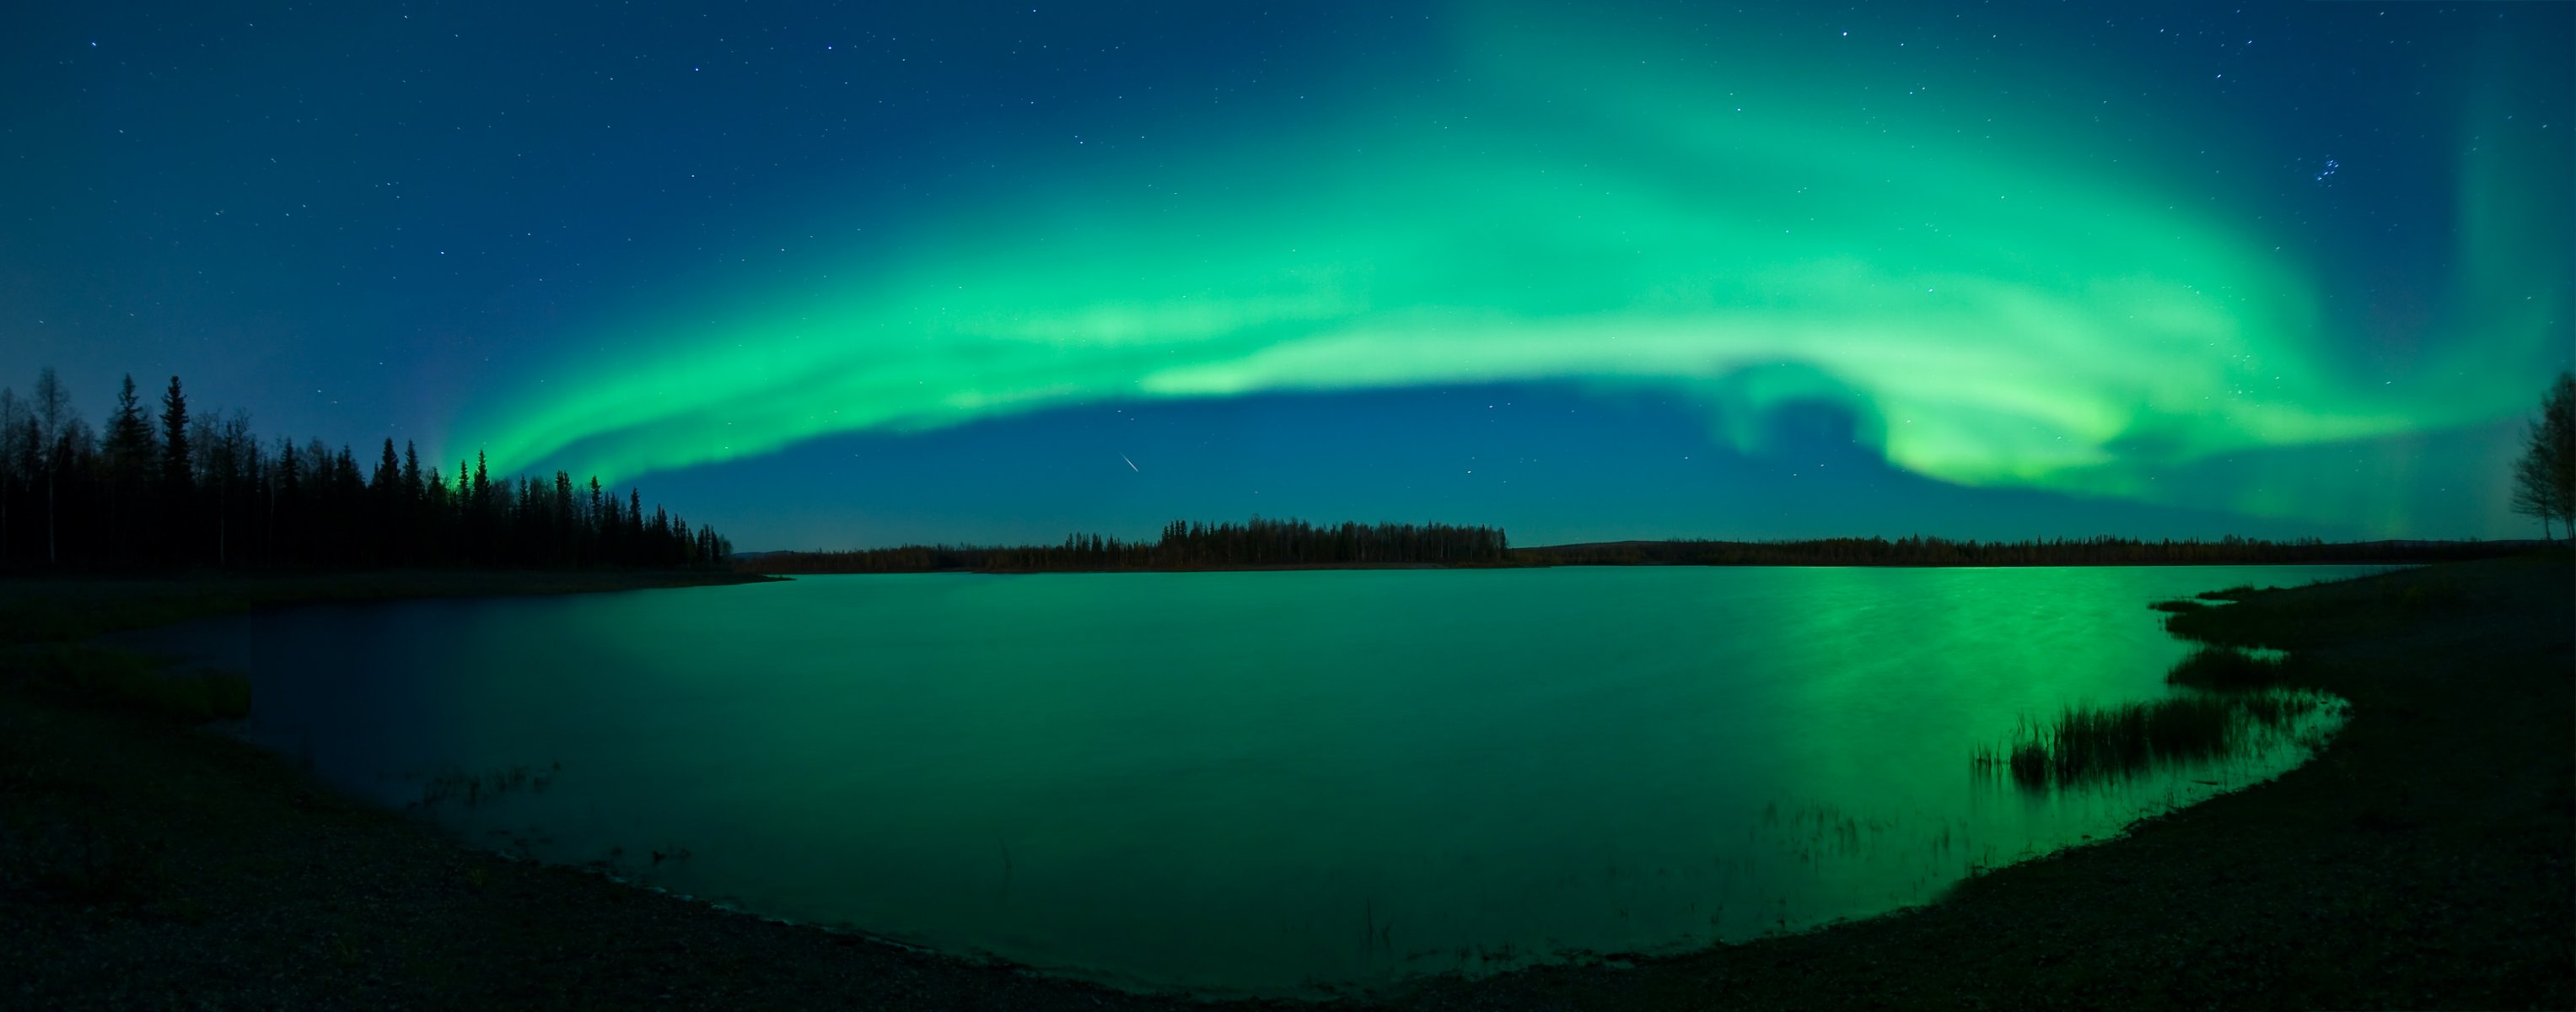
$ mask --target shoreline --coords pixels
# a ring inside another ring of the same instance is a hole
[[[2430,566],[2274,592],[2169,620],[2175,631],[2218,642],[2314,652],[2313,682],[2354,702],[2351,721],[2325,753],[2276,780],[2143,821],[2115,838],[1979,874],[1926,906],[1782,937],[1609,965],[1548,965],[1484,978],[1422,977],[1360,995],[1358,1003],[1413,1008],[1810,1006],[1878,1002],[1938,1006],[2101,1005],[2576,1006],[2576,815],[2569,568],[2564,555]],[[327,791],[281,756],[170,721],[0,692],[0,982],[34,1005],[119,1006],[222,1002],[265,1004],[634,1004],[1046,1008],[1313,1008],[1293,1000],[1206,1002],[1131,992],[734,913],[565,868],[522,864],[471,849],[427,824]],[[130,621],[172,612],[165,588],[113,614]],[[526,592],[548,580],[525,574],[481,581]],[[12,582],[0,583],[0,604],[18,628]],[[203,598],[230,608],[242,590]]]
[[[787,579],[724,569],[686,570],[512,570],[436,569],[347,572],[236,574],[85,574],[0,576],[0,649],[28,643],[78,641],[109,633],[271,608],[429,598],[530,596],[760,583]]]
[[[1716,568],[1957,569],[2291,567],[2303,566],[2362,566],[2413,567],[2444,564],[2447,560],[2326,559],[2318,561],[2154,561],[2011,563],[1893,563],[1815,562],[1779,563],[1611,562],[1392,563],[1251,564],[1227,566],[1013,569],[953,568],[919,570],[778,571],[740,570],[767,579],[791,579],[809,576],[1012,575],[1098,575],[1166,573],[1291,572],[1326,571],[1469,571],[1582,568]]]

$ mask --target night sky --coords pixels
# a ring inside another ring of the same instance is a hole
[[[388,433],[444,464],[486,449],[499,469],[598,473],[760,549],[1149,534],[1169,519],[1262,516],[1502,524],[1520,545],[1632,537],[1809,535],[2523,537],[2536,529],[2505,510],[2505,464],[2550,375],[2569,366],[2576,267],[2576,4],[1885,4],[1792,13],[1709,4],[1421,4],[1344,5],[448,5],[6,4],[0,25],[0,382],[20,388],[53,364],[95,425],[126,371],[149,390],[181,374],[197,408],[244,407],[260,432],[353,443],[364,460]]]

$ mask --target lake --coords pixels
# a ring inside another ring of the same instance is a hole
[[[785,583],[607,594],[312,607],[128,633],[118,641],[252,674],[255,712],[242,731],[355,793],[416,810],[479,847],[577,865],[765,916],[844,927],[943,951],[988,954],[1119,985],[1273,994],[1731,941],[1927,902],[1972,871],[2115,833],[2135,818],[2273,776],[2306,755],[2296,743],[2084,789],[2033,792],[1971,769],[1970,756],[2069,704],[2152,700],[2188,646],[2166,635],[2149,601],[2240,584],[2292,586],[2386,567],[2182,567],[1977,569],[1576,567],[1552,569],[811,577]]]

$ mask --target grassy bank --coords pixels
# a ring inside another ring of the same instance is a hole
[[[1547,967],[1481,980],[1430,978],[1359,1004],[1424,1009],[1655,1008],[2576,1007],[2576,690],[2576,573],[2563,556],[2437,566],[2337,584],[2241,593],[2240,603],[2170,615],[2173,629],[2220,646],[2285,648],[2297,661],[2263,673],[2273,686],[2329,692],[2353,702],[2349,721],[2320,759],[2274,781],[2147,822],[2121,839],[1982,874],[1925,909],[1788,937],[1610,966]],[[0,692],[0,1003],[33,1007],[300,1006],[810,1007],[1056,1009],[1212,1007],[1117,992],[730,914],[583,874],[466,851],[415,821],[330,794],[282,759],[163,717]]]

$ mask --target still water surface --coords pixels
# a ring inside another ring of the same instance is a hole
[[[985,953],[1120,984],[1277,993],[1452,969],[1475,973],[1576,953],[1660,951],[1925,903],[1970,871],[2115,832],[2136,817],[2270,776],[2304,756],[2296,746],[2101,788],[2037,796],[1970,772],[1971,750],[2007,741],[2021,717],[2166,695],[2161,674],[2188,649],[2164,633],[2148,601],[2244,583],[2291,585],[2371,571],[2363,567],[1896,569],[1670,567],[1087,575],[810,577],[790,583],[597,595],[318,607],[155,629],[126,640],[253,674],[255,713],[244,732],[355,792],[419,810],[478,844],[564,863],[602,862],[630,878],[772,917],[840,925],[948,951]],[[516,770],[525,782],[463,794],[456,778]]]

